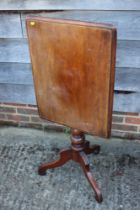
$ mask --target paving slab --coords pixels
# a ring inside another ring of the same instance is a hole
[[[89,157],[91,167],[93,174],[102,190],[104,199],[101,205],[97,203],[94,198],[94,194],[81,169],[77,163],[70,161],[62,167],[49,170],[45,176],[39,176],[37,170],[40,163],[44,162],[48,162],[59,157],[59,150],[70,145],[69,135],[64,133],[56,132],[46,132],[38,130],[12,127],[1,127],[0,130],[0,210],[95,210],[140,210],[140,141],[133,141],[117,139],[113,139],[107,140],[87,135],[87,139],[91,141],[92,144],[97,143],[101,145],[101,151],[99,155],[90,154]]]

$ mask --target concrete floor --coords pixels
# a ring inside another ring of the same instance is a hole
[[[77,163],[71,161],[60,168],[48,170],[47,175],[42,177],[37,174],[38,165],[42,162],[47,162],[58,157],[59,151],[62,148],[69,145],[69,136],[63,133],[45,132],[37,130],[8,127],[0,128],[0,210],[95,210],[140,210],[140,141],[133,141],[117,139],[103,140],[105,139],[96,139],[91,136],[86,137],[93,143],[99,143],[101,146],[101,153],[98,155],[89,155],[92,171],[102,191],[104,199],[102,204],[97,203],[94,198],[94,194],[81,169]]]

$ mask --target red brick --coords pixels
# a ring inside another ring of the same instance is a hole
[[[137,131],[137,126],[130,125],[122,124],[112,124],[112,129],[118,130],[131,131]]]
[[[127,112],[126,115],[134,116],[138,116],[139,114],[140,113],[131,112]]]
[[[20,106],[25,107],[26,107],[26,104],[21,104],[17,103],[19,104],[15,103],[3,103],[3,105],[11,106],[22,107]]]
[[[17,112],[21,114],[34,115],[38,115],[38,113],[37,109],[21,108],[17,108]]]
[[[0,126],[18,126],[18,122],[12,121],[3,120],[2,122],[0,119]]]
[[[126,117],[125,120],[126,123],[136,124],[140,124],[140,118],[132,117]]]
[[[127,132],[122,131],[112,130],[112,137],[117,137],[131,140],[137,140],[135,139],[140,140],[140,133],[129,132],[125,131]]]
[[[27,104],[27,107],[30,107],[37,108],[37,105],[35,105]]]
[[[66,128],[65,126],[54,123],[49,123],[44,125],[44,130],[49,131],[47,130],[52,131],[50,130],[55,131],[63,132],[67,129]]]
[[[16,111],[16,109],[12,107],[0,107],[0,112],[2,112],[15,113]]]
[[[8,114],[7,117],[8,120],[11,120],[19,122],[22,121],[29,121],[29,117],[28,116],[14,115],[10,114],[12,115]]]
[[[113,111],[113,114],[118,115],[124,115],[137,116],[139,115],[139,113],[131,112],[125,112]]]
[[[123,122],[123,117],[121,116],[113,116],[112,119],[113,122]]]
[[[34,122],[43,122],[41,123],[46,122],[38,116],[39,117],[34,116],[36,117],[32,116],[31,117],[31,121]]]
[[[126,115],[126,112],[113,111],[113,114],[118,115]]]
[[[5,119],[5,114],[1,113],[0,114],[0,119]]]
[[[19,125],[19,127],[34,128],[37,129],[43,129],[43,125],[41,123],[37,124],[38,123],[32,123],[20,122]]]

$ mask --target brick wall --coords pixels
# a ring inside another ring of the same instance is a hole
[[[52,130],[63,131],[67,128],[66,127],[44,120],[41,119],[38,114],[37,107],[32,105],[22,104],[16,104],[0,103],[0,125],[11,125],[21,127],[26,127],[39,129],[48,130]],[[112,136],[117,137],[133,139],[140,139],[140,113],[130,113],[118,112],[114,112],[113,114],[112,129]]]

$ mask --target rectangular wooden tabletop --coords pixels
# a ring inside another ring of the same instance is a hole
[[[116,31],[114,27],[110,25],[89,23],[85,22],[53,19],[36,17],[27,18],[27,23],[28,35],[34,82],[37,102],[40,116],[45,119],[87,132],[98,136],[109,137],[110,135],[112,116],[114,82],[115,63],[116,43]]]

